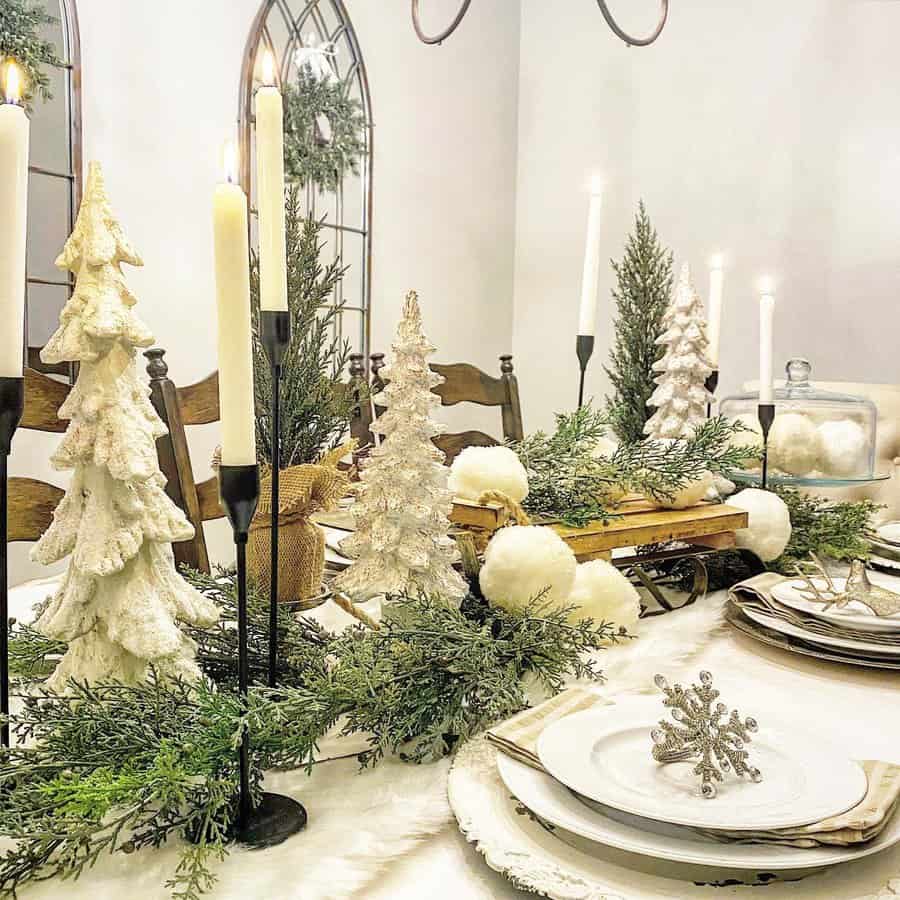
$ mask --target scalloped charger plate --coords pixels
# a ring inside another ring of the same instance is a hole
[[[763,722],[749,747],[752,762],[764,775],[760,784],[730,775],[717,785],[718,795],[712,799],[702,798],[692,762],[661,765],[652,760],[650,732],[667,712],[658,698],[636,699],[571,715],[552,723],[539,737],[537,754],[549,775],[586,798],[628,814],[665,823],[705,829],[735,831],[797,827],[837,815],[856,805],[864,796],[868,783],[861,767],[821,737]]]

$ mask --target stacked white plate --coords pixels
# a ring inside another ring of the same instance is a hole
[[[764,772],[761,784],[730,776],[719,787],[715,799],[701,798],[692,762],[660,765],[652,759],[650,731],[659,720],[663,709],[658,698],[641,698],[568,716],[549,726],[539,740],[538,753],[546,774],[497,752],[499,774],[512,794],[563,838],[567,834],[595,844],[663,860],[724,869],[758,872],[802,872],[862,858],[900,842],[900,817],[895,817],[878,837],[864,845],[805,849],[771,844],[740,843],[741,833],[806,825],[847,811],[858,804],[868,788],[862,768],[820,736],[780,727],[762,727],[751,744],[753,762]],[[725,840],[705,836],[705,830],[730,833]]]
[[[778,604],[806,619],[810,624],[788,621],[776,614],[764,611],[751,604],[741,604],[740,609],[745,616],[763,627],[800,640],[809,645],[838,652],[852,662],[853,657],[900,662],[900,612],[882,616],[876,615],[872,609],[859,601],[851,601],[845,607],[829,606],[810,599],[803,581],[799,579],[777,584],[772,591],[772,598]],[[890,590],[897,590],[898,584],[895,579],[873,574],[872,581]],[[843,590],[847,579],[835,576],[832,580],[837,591]],[[812,579],[823,590],[826,586],[824,579]]]

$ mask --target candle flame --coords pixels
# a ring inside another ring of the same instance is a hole
[[[11,60],[7,66],[5,94],[7,103],[14,104],[18,103],[21,98],[21,73],[19,67]]]
[[[262,65],[262,82],[266,85],[275,85],[275,61],[273,53],[269,50],[266,50],[263,56]]]
[[[770,296],[774,295],[774,280],[769,276],[765,276],[759,280],[759,289],[760,293],[765,296]]]
[[[229,140],[224,143],[222,154],[223,170],[227,181],[233,183],[237,181],[238,161],[237,149],[233,140]]]
[[[716,253],[711,257],[709,262],[710,268],[715,269],[722,269],[724,262],[724,256],[720,253]]]
[[[595,174],[591,176],[590,187],[590,191],[592,195],[598,195],[602,194],[603,183],[601,175]]]

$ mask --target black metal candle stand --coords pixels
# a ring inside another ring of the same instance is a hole
[[[716,392],[719,380],[719,373],[718,369],[713,369],[710,373],[705,382],[705,388],[709,393],[714,395]],[[714,401],[711,400],[707,405],[707,418],[711,418],[712,414],[712,406]]]
[[[291,338],[291,320],[289,311],[273,310],[260,310],[261,340],[271,367],[271,451],[272,455],[271,498],[272,517],[270,535],[270,597],[269,620],[269,663],[268,682],[270,687],[277,687],[278,641],[278,563],[280,480],[280,442],[281,426],[280,389],[284,360]]]
[[[8,721],[9,709],[9,655],[8,650],[9,634],[8,581],[8,458],[11,451],[11,443],[24,411],[25,390],[23,377],[0,377],[0,715],[4,719],[0,729],[0,744],[8,748],[10,738]]]
[[[257,508],[260,490],[259,469],[257,465],[220,465],[218,472],[220,496],[232,527],[237,559],[238,616],[238,668],[239,690],[242,701],[246,705],[249,687],[246,550],[250,524]],[[282,842],[302,829],[307,824],[307,812],[301,804],[289,797],[271,793],[263,793],[259,804],[253,806],[250,779],[250,730],[244,727],[239,752],[240,778],[239,806],[236,833],[238,840],[252,847],[268,847]]]
[[[594,349],[595,339],[593,335],[577,335],[576,340],[576,354],[579,362],[580,372],[578,399],[578,405],[579,409],[583,405],[584,397],[584,389],[586,370]]]
[[[768,483],[768,445],[769,433],[775,417],[775,407],[774,403],[758,403],[758,420],[762,429],[763,443],[762,472],[761,485],[762,489],[767,489]]]

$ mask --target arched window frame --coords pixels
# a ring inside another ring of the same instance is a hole
[[[68,184],[66,213],[69,232],[73,228],[81,197],[82,177],[81,58],[79,25],[75,0],[58,0],[59,16],[62,39],[61,56],[64,79],[64,99],[66,110],[67,144],[67,167],[59,170],[29,164],[29,178],[64,179]],[[49,285],[68,288],[68,297],[74,289],[74,277],[70,272],[55,279],[40,278],[26,273],[26,315],[32,285]],[[73,375],[74,371],[67,363],[62,367],[46,367],[39,359],[40,347],[28,346],[28,365],[41,370]],[[63,373],[62,368],[72,371]]]
[[[341,42],[347,51],[348,63],[342,71],[338,66],[338,76],[348,85],[355,85],[365,123],[365,151],[360,161],[360,221],[348,224],[344,216],[344,182],[333,192],[320,192],[317,186],[307,184],[305,203],[308,210],[319,217],[326,213],[325,228],[334,233],[335,253],[347,265],[360,267],[358,297],[345,296],[343,282],[338,285],[333,302],[344,302],[346,313],[360,313],[360,334],[351,338],[352,347],[369,359],[371,320],[373,172],[373,125],[371,97],[367,72],[355,30],[342,0],[264,0],[251,27],[244,55],[239,100],[240,182],[248,196],[253,197],[252,147],[254,128],[253,97],[258,84],[256,77],[260,53],[268,48],[275,57],[278,83],[282,84],[291,76],[293,54],[304,45],[303,36],[313,30],[319,42]],[[270,15],[279,15],[289,38],[284,48],[277,48],[269,27]],[[359,259],[345,257],[345,239],[349,235],[360,236],[362,252]],[[328,8],[338,23],[336,28],[329,30],[322,8]],[[338,317],[338,328],[343,328],[343,317]]]

